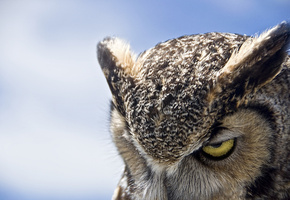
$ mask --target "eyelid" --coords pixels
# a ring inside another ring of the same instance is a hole
[[[242,133],[239,131],[235,131],[228,129],[222,129],[220,130],[219,130],[217,134],[209,140],[209,141],[207,145],[212,145],[216,144],[221,143],[228,140],[240,137],[241,135],[242,137]]]

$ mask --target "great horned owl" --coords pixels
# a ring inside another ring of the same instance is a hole
[[[290,24],[286,22],[282,23],[256,37],[250,37],[242,35],[216,32],[186,36],[160,43],[136,57],[130,50],[130,46],[117,38],[106,38],[97,45],[98,59],[112,94],[110,131],[114,142],[125,164],[124,172],[112,199],[140,200],[138,199],[158,200],[227,199],[290,199],[290,58],[287,52],[290,36]]]

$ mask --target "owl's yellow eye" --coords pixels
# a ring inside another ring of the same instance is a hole
[[[213,145],[204,146],[202,149],[204,153],[209,154],[207,155],[211,156],[215,158],[219,158],[228,155],[228,153],[230,153],[233,148],[235,144],[235,140],[233,139],[229,139],[231,140],[224,141],[224,142]]]

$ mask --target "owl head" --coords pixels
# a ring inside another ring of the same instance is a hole
[[[287,51],[290,38],[290,24],[286,22],[282,23],[256,37],[251,37],[227,33],[210,33],[185,36],[161,43],[137,56],[132,53],[128,44],[117,38],[106,38],[97,45],[98,59],[112,94],[110,125],[113,140],[125,164],[125,171],[115,192],[114,199],[238,199],[262,197],[290,197],[290,155],[287,150],[290,143],[290,114],[289,107],[290,61]]]

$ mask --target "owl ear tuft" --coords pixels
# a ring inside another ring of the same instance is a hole
[[[111,71],[117,68],[122,71],[126,74],[132,74],[133,66],[134,68],[135,58],[136,57],[130,50],[130,45],[128,44],[124,41],[118,38],[115,38],[107,37],[97,45],[97,53],[99,62],[103,71],[104,71],[105,75],[107,75],[107,70]]]
[[[98,43],[97,48],[97,55],[99,63],[105,76],[113,96],[112,100],[114,104],[123,115],[124,111],[123,100],[124,93],[130,86],[134,84],[133,81],[134,73],[135,55],[130,51],[130,47],[127,43],[122,40],[118,38],[113,38],[107,37],[102,41]]]
[[[250,37],[245,41],[238,51],[234,52],[224,67],[218,72],[215,83],[211,89],[209,96],[209,100],[213,100],[218,94],[228,94],[228,98],[239,97],[241,98],[247,94],[255,91],[275,78],[282,68],[282,64],[287,55],[286,51],[290,40],[290,24],[286,22],[282,22],[282,23],[256,37]]]

